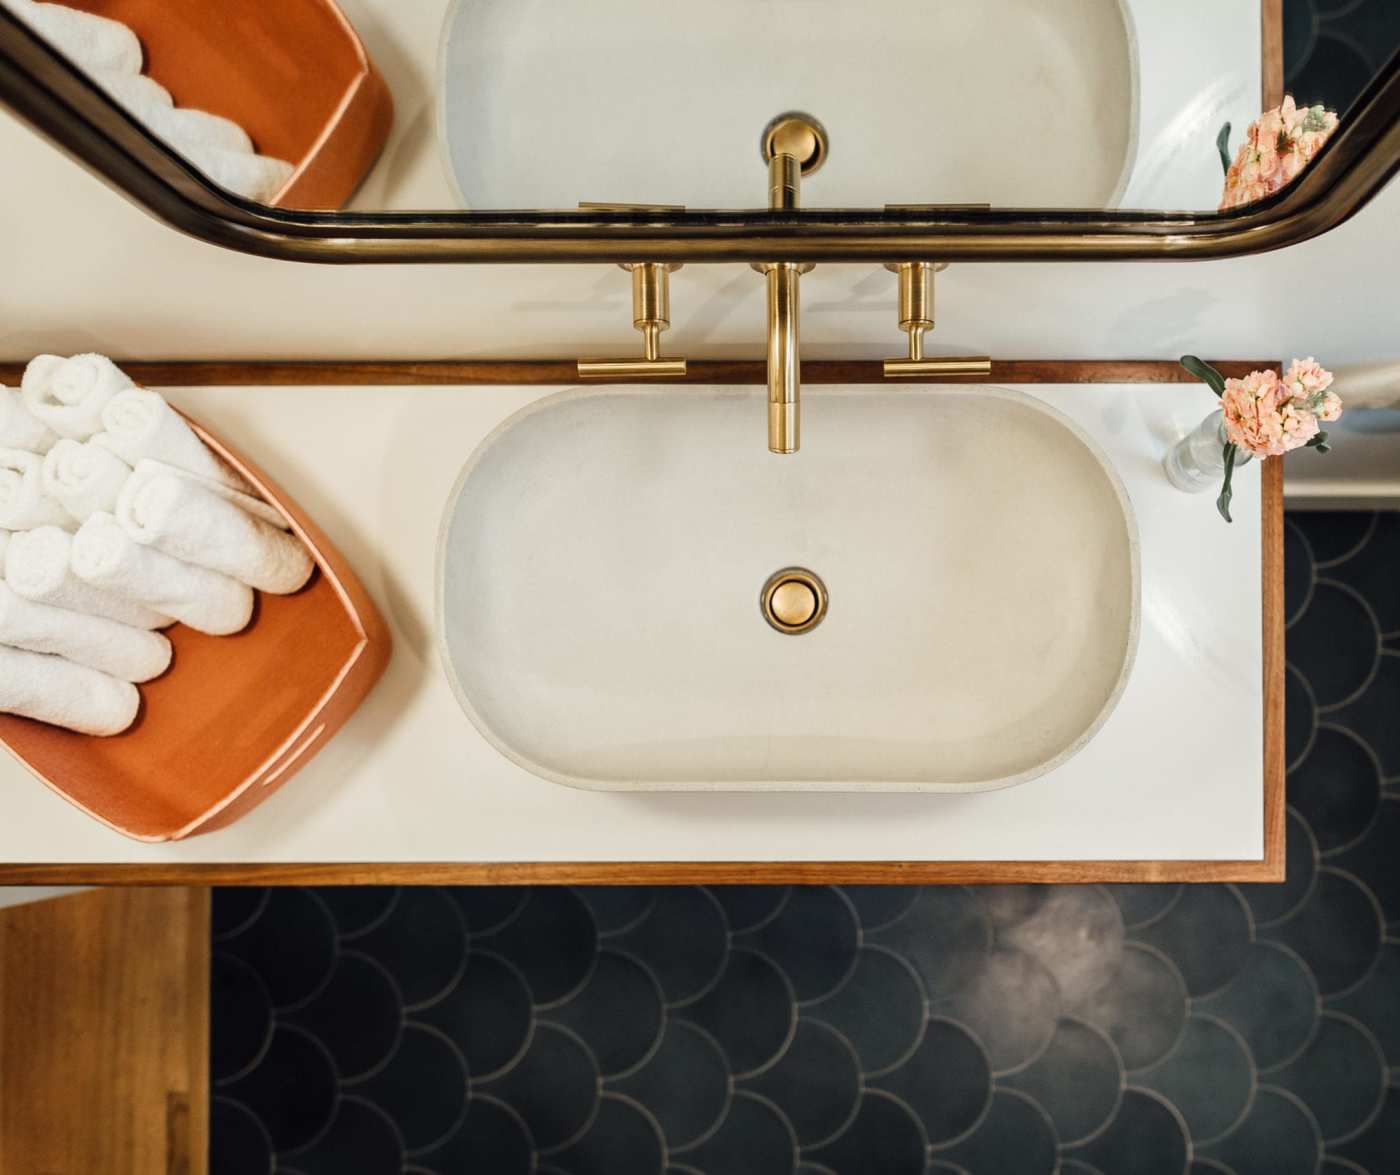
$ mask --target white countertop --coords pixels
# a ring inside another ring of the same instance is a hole
[[[474,447],[507,415],[554,388],[208,388],[172,392],[170,398],[255,459],[322,525],[359,573],[393,628],[396,654],[382,682],[334,742],[267,802],[230,829],[175,844],[148,845],[126,840],[69,806],[12,761],[0,762],[0,861],[15,863],[647,861],[1260,859],[1263,846],[1259,466],[1245,466],[1236,477],[1236,524],[1229,528],[1216,516],[1211,495],[1185,496],[1167,486],[1158,463],[1166,444],[1211,410],[1214,397],[1198,386],[1023,386],[1070,416],[1103,445],[1118,467],[1137,511],[1142,543],[1142,634],[1135,670],[1120,704],[1092,744],[1059,770],[1016,788],[967,796],[878,794],[636,794],[572,790],[534,777],[495,753],[459,708],[441,671],[432,629],[434,559],[440,515],[456,476]],[[808,411],[820,411],[820,390],[812,390]]]

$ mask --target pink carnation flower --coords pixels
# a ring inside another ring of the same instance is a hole
[[[1320,421],[1331,421],[1340,416],[1342,407],[1339,396],[1329,391],[1333,376],[1312,359],[1294,360],[1282,377],[1272,371],[1254,371],[1242,379],[1227,379],[1221,400],[1228,441],[1260,457],[1277,456],[1306,445],[1320,430]]]
[[[1249,128],[1245,139],[1227,173],[1220,208],[1224,210],[1256,202],[1284,188],[1305,168],[1338,125],[1338,116],[1320,105],[1299,109],[1290,95],[1280,107],[1266,112]]]

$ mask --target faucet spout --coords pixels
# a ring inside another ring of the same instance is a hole
[[[756,266],[765,276],[767,295],[768,448],[775,454],[797,453],[800,443],[800,276],[812,268],[811,263],[775,262]],[[768,194],[770,211],[791,212],[800,206],[801,177],[816,170],[824,160],[828,147],[824,128],[808,115],[790,113],[773,120],[766,129],[762,141],[763,154],[768,163]]]
[[[800,445],[800,267],[791,263],[775,263],[766,267],[768,340],[767,363],[768,387],[768,447],[772,453],[789,454],[796,452]]]

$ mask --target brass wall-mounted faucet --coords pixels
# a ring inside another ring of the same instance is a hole
[[[767,309],[768,447],[772,453],[794,454],[800,447],[800,275],[814,268],[810,263],[776,262],[754,265],[755,269],[764,274],[767,286]],[[829,145],[824,128],[811,116],[794,112],[778,116],[765,128],[761,150],[768,163],[768,191],[770,211],[790,211],[800,207],[801,176],[813,174],[825,160]]]
[[[768,446],[772,453],[792,454],[800,448],[800,276],[814,268],[811,263],[786,261],[753,264],[765,277],[767,322]],[[638,262],[621,266],[632,274],[633,326],[643,334],[643,355],[639,358],[577,360],[579,378],[615,381],[686,377],[687,360],[660,356],[660,336],[670,325],[669,274],[681,267],[678,263]],[[989,378],[992,366],[988,357],[924,357],[924,335],[935,327],[933,278],[947,263],[922,261],[886,264],[898,277],[900,329],[908,335],[907,356],[883,361],[885,378]],[[810,115],[791,111],[772,120],[764,130],[760,146],[768,168],[768,199],[770,212],[796,211],[800,206],[801,178],[818,170],[827,158],[829,143],[825,129]],[[677,211],[677,206],[582,203],[579,208],[612,211]]]

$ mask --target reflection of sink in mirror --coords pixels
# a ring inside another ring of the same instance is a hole
[[[758,136],[771,117],[797,108],[822,120],[831,135],[831,157],[809,192],[812,206],[939,202],[1101,207],[1117,202],[1130,168],[1138,105],[1134,38],[1121,0],[979,0],[975,3],[930,3],[925,0],[721,0],[673,9],[633,0],[519,0],[513,3],[457,0],[446,19],[442,54],[443,130],[450,168],[467,207],[573,207],[579,200],[686,204],[692,207],[757,207],[765,202]]]
[[[1133,661],[1140,611],[1136,521],[1120,480],[1096,445],[1055,409],[1022,393],[994,388],[949,386],[884,390],[811,389],[806,442],[798,455],[775,459],[761,443],[766,400],[761,389],[652,388],[570,391],[538,401],[509,419],[476,449],[449,501],[441,536],[438,589],[440,645],[458,700],[485,736],[512,760],[546,779],[593,788],[653,790],[982,790],[1024,782],[1066,761],[1091,739],[1116,703]],[[815,594],[775,601],[776,582],[814,583]]]

